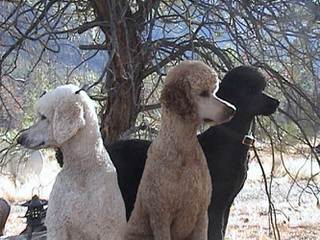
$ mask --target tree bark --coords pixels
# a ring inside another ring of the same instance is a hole
[[[134,125],[140,108],[140,102],[139,102],[142,85],[142,74],[144,67],[144,55],[141,50],[142,40],[139,33],[141,30],[138,23],[135,19],[127,2],[128,1],[104,0],[93,1],[92,4],[96,14],[97,20],[105,23],[101,28],[106,37],[106,47],[110,52],[114,52],[112,57],[108,76],[106,78],[104,88],[108,93],[108,97],[101,116],[101,131],[105,146],[118,140],[122,133]]]

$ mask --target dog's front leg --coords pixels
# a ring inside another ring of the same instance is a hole
[[[69,235],[66,227],[60,227],[62,228],[48,229],[47,234],[47,240],[70,240],[70,236]]]
[[[161,215],[159,214],[151,215],[150,218],[150,224],[153,234],[154,240],[171,240],[170,225],[169,217],[166,213],[164,217],[163,214],[164,214],[162,211]]]
[[[205,212],[201,213],[191,234],[190,237],[187,238],[187,240],[207,240],[208,238],[208,215],[206,210]]]

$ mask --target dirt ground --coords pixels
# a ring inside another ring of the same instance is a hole
[[[300,196],[301,191],[296,185],[292,190],[287,200],[287,194],[291,185],[287,178],[274,179],[272,195],[273,202],[277,212],[277,221],[281,239],[286,240],[320,240],[320,210],[315,197],[307,193]],[[274,239],[270,233],[268,211],[269,207],[267,197],[265,193],[263,182],[255,180],[248,180],[244,188],[237,197],[232,208],[228,226],[226,240],[249,239],[265,240]]]
[[[320,207],[317,203],[317,198],[320,199],[319,178],[312,182],[308,182],[302,178],[292,185],[292,181],[287,175],[272,179],[272,193],[271,197],[277,212],[277,219],[279,231],[283,240],[313,240],[320,239]],[[254,160],[249,166],[248,179],[243,189],[237,197],[232,208],[226,235],[226,240],[237,240],[242,239],[265,240],[274,239],[270,233],[268,210],[269,208],[267,195],[265,193],[264,186],[259,165]],[[17,234],[25,228],[24,219],[19,217],[24,215],[25,209],[16,205],[18,203],[11,195],[12,201],[12,209],[5,231],[5,235],[9,236]],[[50,164],[51,169],[51,182],[58,170],[56,165]],[[267,173],[270,169],[268,161],[264,159]],[[44,172],[44,177],[47,181],[48,173]],[[292,166],[297,165],[298,161],[296,158]],[[43,195],[47,197],[48,188]],[[22,200],[21,196],[17,199]]]

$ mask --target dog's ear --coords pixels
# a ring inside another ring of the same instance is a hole
[[[82,128],[85,124],[84,113],[82,105],[79,103],[73,103],[67,102],[62,104],[62,105],[55,109],[53,120],[53,136],[55,140],[58,144],[62,144],[64,142],[68,140],[76,134],[80,128]]]
[[[163,89],[161,94],[160,101],[169,111],[177,113],[179,115],[184,118],[187,116],[191,116],[195,111],[195,106],[191,93],[191,86],[189,82],[190,81],[182,80],[177,80],[179,81],[174,81],[170,82],[164,86],[164,89]]]

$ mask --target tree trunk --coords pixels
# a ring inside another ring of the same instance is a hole
[[[114,51],[111,61],[110,68],[104,87],[108,93],[107,100],[101,116],[101,131],[105,146],[118,140],[122,133],[134,125],[140,108],[140,102],[139,102],[142,85],[142,74],[144,66],[144,55],[141,51],[141,39],[139,35],[139,25],[135,20],[129,7],[127,1],[105,0],[101,0],[92,2],[98,21],[106,23],[107,24],[100,26],[106,37],[106,45],[110,52]],[[125,9],[125,14],[123,13]]]
[[[116,71],[111,87],[102,117],[101,122],[101,132],[104,140],[104,144],[107,145],[116,141],[121,135],[121,134],[134,125],[140,108],[140,103],[139,101],[142,83],[142,80],[138,72],[134,72],[133,77],[126,78],[124,74],[120,71]],[[116,55],[113,64],[115,65],[114,69],[121,69],[122,59],[120,55]],[[142,64],[138,64],[140,65],[138,69],[142,69]]]

